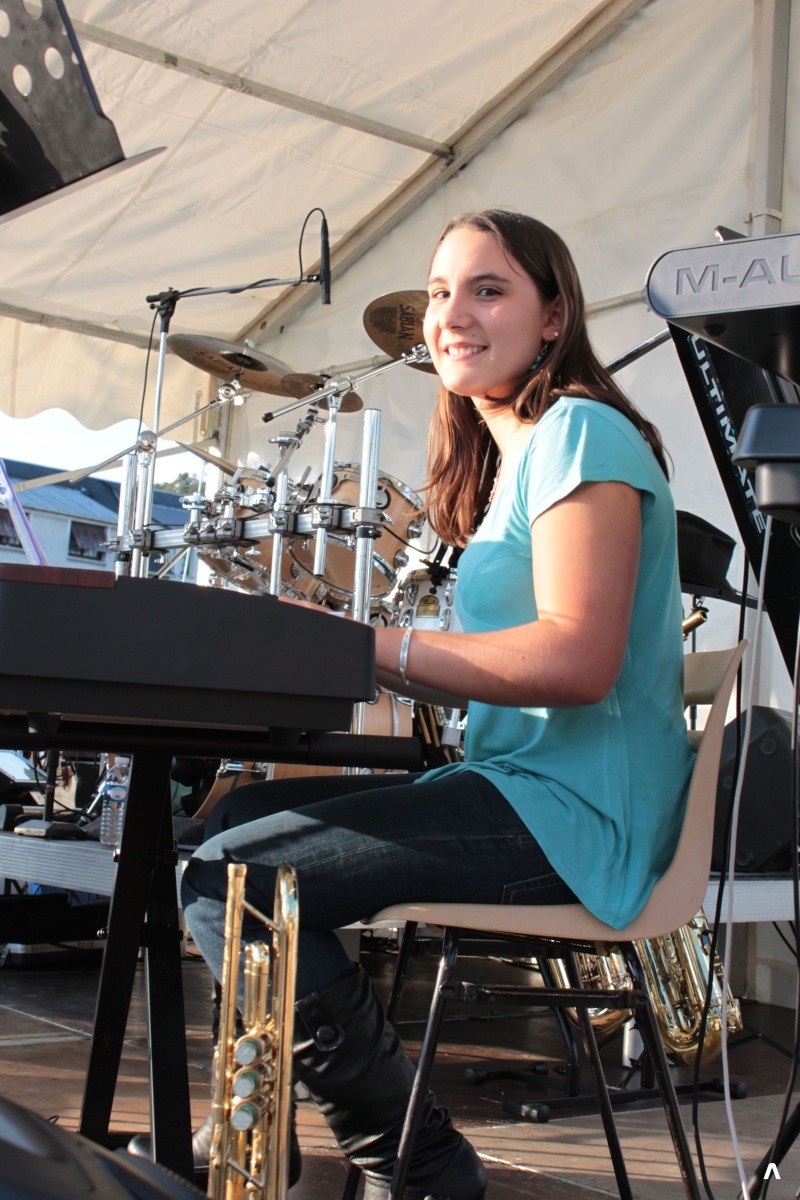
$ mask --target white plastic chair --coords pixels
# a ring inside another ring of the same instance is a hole
[[[692,1200],[702,1200],[676,1097],[635,942],[671,934],[690,921],[702,904],[709,878],[720,759],[727,707],[745,647],[744,640],[736,648],[685,655],[685,705],[712,705],[702,733],[692,738],[698,747],[681,834],[673,861],[637,918],[626,929],[616,930],[600,921],[580,904],[543,906],[410,902],[391,906],[371,916],[365,925],[405,926],[396,975],[389,1003],[390,1020],[396,1011],[414,936],[419,925],[443,928],[442,954],[389,1200],[399,1200],[405,1187],[419,1117],[427,1091],[447,999],[528,1001],[556,1007],[576,1009],[593,1078],[621,1200],[632,1200],[632,1192],[614,1121],[611,1102],[587,1009],[617,1007],[631,1009],[653,1068],[687,1196]],[[461,931],[483,932],[512,938],[521,937],[543,957],[563,959],[569,965],[573,987],[486,986],[453,980]],[[634,987],[608,991],[584,987],[574,961],[575,953],[607,954],[618,949],[626,962]],[[352,1194],[357,1173],[349,1179],[345,1195]]]

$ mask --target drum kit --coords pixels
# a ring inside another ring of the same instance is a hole
[[[221,381],[216,401],[235,402],[243,391],[257,391],[291,401],[284,409],[263,415],[266,422],[299,408],[305,409],[294,430],[270,438],[279,458],[275,465],[238,467],[223,462],[223,473],[229,476],[212,497],[200,493],[183,498],[188,520],[182,529],[154,530],[137,518],[137,476],[147,471],[159,434],[141,440],[129,485],[123,484],[117,534],[110,544],[117,556],[118,574],[146,573],[149,554],[173,552],[161,575],[192,548],[211,572],[211,584],[315,602],[344,615],[378,624],[444,629],[456,627],[452,605],[455,571],[440,566],[441,552],[428,564],[421,541],[426,520],[421,496],[377,465],[381,412],[365,408],[356,385],[399,364],[430,372],[434,370],[422,339],[422,322],[427,301],[425,291],[405,291],[381,297],[370,304],[362,317],[368,335],[389,358],[357,377],[297,372],[253,347],[202,336],[177,334],[167,337],[168,350]],[[361,705],[356,732],[409,735],[412,723],[411,705],[402,698],[380,693],[372,704]],[[322,468],[315,477],[292,478],[289,468],[293,456],[316,425],[323,424],[325,437]],[[340,461],[335,451],[339,415],[363,411],[364,428],[361,462]],[[310,770],[304,766],[225,763],[221,766],[224,778],[234,783],[276,772],[276,778]],[[217,791],[227,790],[221,777]]]

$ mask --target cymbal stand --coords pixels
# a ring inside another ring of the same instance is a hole
[[[151,524],[154,483],[155,452],[157,440],[152,433],[146,431],[140,434],[138,450],[136,454],[136,485],[134,497],[134,529],[145,533]],[[131,554],[131,574],[137,577],[146,575],[148,570],[148,556],[143,553],[143,540],[141,545],[134,545]]]
[[[332,504],[333,500],[332,494],[335,458],[336,439],[338,428],[337,421],[341,400],[340,396],[332,394],[328,400],[328,419],[326,425],[322,473],[320,479],[317,505],[324,506]],[[320,578],[324,575],[328,532],[328,526],[321,521],[316,530],[313,575]],[[318,509],[320,515],[330,510],[322,507]]]
[[[380,411],[375,409],[365,409],[364,420],[356,531],[356,548],[353,605],[353,619],[367,623],[370,619],[374,547],[374,539],[380,535],[382,515],[376,508],[379,465]],[[355,706],[351,728],[351,732],[358,734],[363,733],[364,705],[360,703]]]
[[[119,549],[124,539],[129,537],[134,527],[134,502],[136,483],[137,452],[135,448],[125,453],[123,477],[120,490],[116,538],[109,544],[117,550],[115,565],[115,573],[117,577],[130,574],[131,566],[131,551]]]
[[[303,438],[310,432],[319,417],[319,405],[315,402],[308,406],[306,413],[298,423],[294,434],[283,434],[269,441],[283,447],[278,461],[274,469],[268,468],[269,472],[268,485],[275,485],[275,496],[272,513],[273,537],[269,592],[273,595],[279,595],[282,588],[282,564],[286,534],[294,531],[295,512],[288,507],[288,465],[292,456],[299,447]]]
[[[120,492],[117,526],[117,536],[108,544],[117,551],[115,570],[116,576],[127,575],[140,576],[147,573],[145,552],[146,534],[152,511],[152,478],[155,461],[155,437],[150,431],[143,431],[140,435],[136,446],[125,454],[123,479]]]
[[[365,409],[364,420],[356,531],[356,548],[353,602],[353,620],[369,622],[371,609],[372,576],[375,538],[379,536],[383,515],[376,509],[379,466],[379,445],[381,413],[376,409]]]
[[[275,486],[275,502],[273,514],[276,520],[276,528],[273,537],[273,545],[269,591],[274,596],[280,595],[282,579],[282,563],[284,547],[284,532],[282,523],[278,523],[280,514],[285,513],[288,495],[288,476],[285,469],[278,474]]]
[[[294,435],[288,434],[282,434],[275,438],[269,439],[272,444],[283,445],[284,448],[274,469],[268,467],[268,485],[272,485],[281,473],[285,471],[292,456],[299,447],[303,437],[309,433],[319,418],[319,404],[315,402],[309,405],[303,418],[298,422]],[[284,413],[290,409],[284,409]]]
[[[148,527],[151,521],[157,441],[187,421],[191,420],[214,408],[240,400],[243,394],[238,381],[218,387],[214,400],[155,432],[142,430],[136,443],[123,452],[124,460],[123,482],[121,486],[116,537],[108,543],[116,553],[115,572],[117,576],[126,575],[138,576],[147,574],[145,559],[152,547]],[[101,469],[119,460],[118,455],[88,471]]]

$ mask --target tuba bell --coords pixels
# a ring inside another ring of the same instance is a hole
[[[675,1064],[693,1065],[700,1049],[702,1018],[708,984],[711,936],[701,908],[691,921],[673,934],[635,942],[642,964],[661,1039],[668,1058]],[[622,955],[618,953],[602,956],[581,953],[575,956],[583,987],[619,989],[633,986]],[[721,962],[715,953],[711,982],[711,993],[705,1031],[702,1041],[702,1062],[711,1062],[721,1053],[723,1032],[722,1008],[724,982]],[[630,1009],[597,1008],[588,1010],[593,1027],[604,1036],[614,1033],[633,1015]],[[742,1022],[739,1004],[727,989],[727,1033],[741,1032]],[[570,983],[564,962],[548,958],[549,968],[559,986],[569,987]],[[566,1009],[569,1019],[578,1022],[575,1009]]]
[[[207,1194],[210,1200],[284,1200],[287,1194],[292,1092],[292,1051],[298,923],[297,880],[291,867],[280,866],[276,880],[274,912],[271,919],[258,911],[244,897],[247,866],[229,863],[221,992],[220,1028],[213,1069],[212,1133]],[[270,941],[252,941],[241,951],[241,930],[245,912],[260,921],[271,933]],[[242,1008],[243,1033],[237,1037],[237,996],[242,957],[244,993]]]

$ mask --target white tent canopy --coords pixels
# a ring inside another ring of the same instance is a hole
[[[333,304],[323,308],[316,284],[180,300],[170,331],[253,343],[299,372],[352,370],[382,357],[362,327],[364,309],[390,291],[423,288],[431,246],[447,216],[469,208],[499,205],[530,211],[558,229],[573,250],[585,286],[597,351],[608,361],[664,328],[641,298],[650,263],[668,248],[712,241],[718,224],[752,234],[800,228],[800,0],[464,0],[457,5],[411,0],[400,6],[355,0],[66,0],[95,88],[128,158],[163,145],[161,155],[0,224],[0,408],[18,417],[57,405],[96,429],[139,413],[152,312],[144,297],[167,289],[244,284],[263,277],[297,278],[300,228],[311,209],[323,208],[331,231]],[[673,348],[667,343],[622,372],[620,382],[662,432],[675,465],[675,503],[738,536],[718,475]],[[358,389],[367,406],[382,411],[381,468],[413,488],[424,478],[425,428],[435,392],[433,377],[400,365]],[[281,401],[255,393],[231,419],[221,451],[236,462],[275,459],[261,415]],[[171,355],[165,370],[162,425],[192,412],[213,394],[213,379]],[[762,703],[786,702],[786,671],[767,646]],[[361,425],[358,414],[341,419],[339,461],[359,460]],[[303,243],[303,271],[314,272],[319,258],[319,214],[311,215]],[[707,638],[714,644],[729,641],[736,613],[720,603]],[[297,469],[321,462],[321,436],[304,444]],[[151,363],[144,417],[151,420],[155,372]]]

